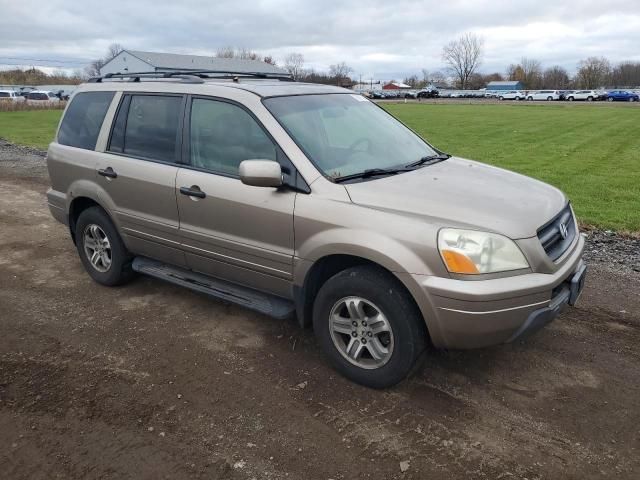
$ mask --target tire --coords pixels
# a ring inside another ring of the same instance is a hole
[[[500,101],[503,101],[504,99],[503,95],[502,97],[501,95],[499,98]]]
[[[526,99],[529,101],[533,101],[533,97],[531,96],[530,96]]]
[[[630,102],[634,102],[634,98],[632,97],[630,97],[628,101]]]
[[[548,98],[547,96],[547,101],[552,101],[553,99],[553,97],[549,96]]]
[[[325,354],[334,368],[344,376],[357,383],[374,388],[385,388],[395,385],[410,374],[427,345],[427,333],[424,321],[412,298],[397,279],[387,272],[375,266],[358,266],[343,271],[330,278],[320,289],[313,305],[313,319],[314,331]],[[333,315],[340,320],[336,322],[329,321]],[[342,331],[336,332],[334,325]],[[371,352],[377,352],[378,359]]]
[[[607,101],[612,102],[614,101],[614,98],[613,97],[609,97],[608,96]]]
[[[587,99],[588,102],[592,102],[593,101],[593,97],[591,96],[590,95]]]
[[[522,99],[518,96],[516,96],[515,99],[516,101],[520,101]]]
[[[120,285],[130,280],[134,275],[131,266],[132,256],[127,250],[115,226],[105,211],[99,207],[90,207],[81,213],[76,223],[75,236],[78,253],[85,269],[94,281],[103,285],[110,286]],[[92,253],[96,255],[96,262],[92,263]],[[94,245],[101,245],[97,250],[91,247]]]
[[[570,97],[567,99],[571,102],[573,102],[575,100],[574,97]]]

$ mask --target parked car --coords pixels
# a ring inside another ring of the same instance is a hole
[[[558,99],[565,101],[563,100],[568,100],[568,96],[571,94],[575,92],[575,90],[562,90],[560,91],[559,92],[560,98]]]
[[[419,91],[418,91],[416,95],[417,98],[435,98],[439,96],[439,94],[438,90],[434,89],[423,89]]]
[[[615,90],[607,92],[606,100],[611,102],[614,101],[626,101],[630,102],[639,101],[640,99],[639,95],[631,92],[620,90]]]
[[[417,95],[415,91],[405,91],[401,93],[402,98],[414,99],[417,98]]]
[[[0,102],[13,102],[17,103],[25,101],[25,98],[21,96],[19,92],[14,90],[0,90]]]
[[[569,101],[581,100],[588,101],[592,101],[596,100],[600,97],[597,91],[591,90],[578,90],[568,94],[567,99]]]
[[[387,387],[405,378],[428,345],[444,348],[473,348],[518,341],[551,321],[567,305],[576,304],[585,280],[584,241],[567,197],[557,188],[509,171],[445,154],[418,136],[385,111],[353,91],[326,85],[312,85],[236,74],[236,80],[204,77],[195,82],[189,72],[174,72],[187,78],[163,78],[166,73],[141,75],[133,82],[102,78],[80,86],[66,109],[46,158],[51,184],[46,196],[52,216],[67,226],[84,268],[94,281],[109,286],[127,283],[135,273],[145,274],[279,318],[295,315],[302,326],[312,324],[318,341],[333,366],[346,377],[371,387]]]
[[[531,101],[536,100],[542,100],[551,101],[560,99],[560,95],[559,91],[555,90],[541,90],[537,91],[529,91],[527,94],[527,100]]]
[[[60,99],[55,93],[50,91],[45,91],[35,90],[29,92],[27,98],[27,102],[33,104],[37,104],[45,102],[56,103],[60,101]]]
[[[374,99],[380,99],[384,98],[384,96],[382,92],[378,90],[372,90],[370,93],[370,97]]]
[[[504,91],[506,92],[502,92],[498,95],[499,100],[524,100],[526,97],[526,93],[521,91]]]

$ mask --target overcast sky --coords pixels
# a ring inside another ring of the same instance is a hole
[[[433,71],[445,68],[441,59],[442,45],[466,32],[474,32],[485,39],[485,54],[481,72],[504,72],[507,66],[525,56],[538,59],[546,66],[558,64],[573,72],[579,60],[589,56],[604,56],[615,62],[623,60],[640,60],[640,0],[524,0],[520,1],[470,0],[409,1],[405,0],[253,0],[189,0],[168,2],[145,0],[109,0],[73,2],[68,0],[0,0],[0,65],[45,65],[69,69],[82,68],[89,59],[103,56],[109,43],[117,42],[130,49],[195,54],[212,54],[221,46],[243,47],[274,56],[278,62],[289,52],[296,51],[304,55],[307,66],[326,71],[330,64],[345,61],[353,68],[355,78],[398,79],[419,72],[423,68]]]

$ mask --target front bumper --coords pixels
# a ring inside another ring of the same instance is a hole
[[[576,302],[584,284],[586,266],[582,259],[585,238],[578,236],[578,241],[572,246],[570,254],[554,274],[533,273],[517,276],[485,280],[460,280],[430,276],[413,275],[413,280],[419,284],[420,297],[418,301],[428,327],[432,341],[436,347],[462,349],[477,348],[515,341],[535,332],[554,319],[567,304],[571,305]]]

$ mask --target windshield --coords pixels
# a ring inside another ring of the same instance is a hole
[[[328,94],[326,95],[305,95],[269,98],[264,100],[265,105],[312,161],[325,175],[334,178],[350,175],[372,169],[386,169],[401,167],[437,153],[419,137],[386,112],[360,95],[352,94]]]

